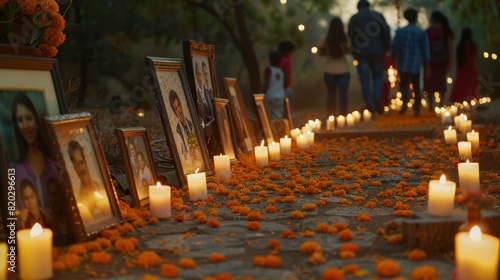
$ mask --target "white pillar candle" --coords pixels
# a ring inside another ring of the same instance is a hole
[[[308,139],[302,134],[300,134],[297,138],[297,145],[298,149],[302,149],[301,150],[309,148],[308,147]]]
[[[352,114],[354,118],[356,123],[359,123],[361,120],[361,114],[357,111],[353,111]]]
[[[470,163],[468,159],[465,163],[458,163],[459,186],[464,194],[467,190],[471,193],[480,193],[479,164],[477,163],[471,162]]]
[[[219,156],[214,156],[214,162],[215,176],[220,177],[225,179],[229,179],[231,176],[230,162],[230,158],[229,155],[224,155],[220,154]]]
[[[7,279],[7,263],[10,262],[8,254],[8,247],[6,243],[1,243],[0,246],[0,280],[4,280]],[[12,262],[15,266],[15,256],[13,255],[13,256],[14,257]],[[13,253],[15,252],[13,249]],[[11,247],[15,248],[14,246]]]
[[[455,235],[455,256],[457,273],[456,274],[456,280],[470,280],[474,279],[489,280],[497,280],[498,274],[499,251],[500,245],[499,239],[491,235],[483,234],[478,226],[474,226],[469,232],[460,232]]]
[[[456,186],[455,182],[449,181],[446,180],[446,176],[443,174],[439,180],[431,180],[429,184],[428,197],[428,214],[432,216],[443,217],[447,217],[451,216],[453,209]]]
[[[327,131],[329,131],[334,130],[335,124],[335,118],[332,114],[332,116],[328,116],[330,117],[327,119],[326,127]]]
[[[314,121],[315,125],[315,130],[314,128],[313,132],[317,132],[321,131],[321,127],[322,123],[319,119],[317,119]]]
[[[19,277],[22,279],[49,279],[53,277],[52,262],[53,257],[52,254],[52,242],[53,234],[51,230],[46,228],[42,228],[39,223],[35,223],[35,225],[30,229],[21,230],[17,232],[17,240],[19,260]]]
[[[472,132],[468,132],[466,135],[467,141],[471,143],[471,150],[474,151],[479,149],[479,133],[472,130]]]
[[[278,143],[272,142],[272,143],[268,145],[269,153],[269,159],[272,161],[277,161],[281,159],[280,156],[281,151],[280,150],[280,144]]]
[[[308,132],[304,134],[306,135],[305,136],[307,140],[307,145],[308,147],[312,147],[314,143],[314,134],[315,136],[314,132]]]
[[[461,122],[462,133],[466,133],[471,132],[472,123],[471,120],[466,120]]]
[[[269,164],[268,154],[268,150],[267,146],[264,146],[264,140],[262,140],[261,145],[262,146],[256,146],[254,150],[256,162],[257,166],[262,167],[268,166]]]
[[[287,138],[289,137],[286,135],[284,136],[286,137],[280,138],[280,149],[282,154],[284,154],[289,155],[291,151],[291,138]]]
[[[441,113],[441,123],[444,124],[448,123],[451,117],[451,115],[449,111],[445,110],[445,111]]]
[[[170,186],[162,185],[158,181],[157,185],[153,185],[149,186],[149,202],[150,212],[151,216],[158,218],[166,218],[171,216],[171,190]]]
[[[369,110],[365,109],[363,112],[363,121],[368,122],[366,121],[371,121],[371,112]]]
[[[301,132],[302,134],[303,132],[303,134],[309,131],[312,131],[312,128],[310,124],[308,123],[307,123],[302,127]]]
[[[463,160],[471,159],[471,143],[467,141],[461,141],[457,143],[458,147],[459,157],[462,161]]]
[[[451,144],[456,144],[457,142],[457,137],[456,130],[451,128],[453,127],[452,126],[448,126],[450,127],[446,130],[444,130],[444,136],[446,144],[450,145]]]
[[[206,199],[207,197],[206,175],[205,172],[198,172],[199,168],[192,174],[188,174],[187,176],[189,195],[191,201],[196,201]]]
[[[455,128],[460,130],[461,128],[462,116],[464,114],[460,114],[462,115],[457,116],[454,117],[454,122]]]
[[[349,113],[348,115],[347,113],[346,122],[348,127],[351,127],[355,125],[355,120],[353,115]]]
[[[292,138],[296,141],[297,137],[301,134],[301,130],[299,128],[295,128],[295,129],[290,130],[290,134]]]
[[[339,115],[337,118],[337,127],[345,127],[346,122],[345,124],[345,122],[346,120],[344,116],[343,115]]]
[[[451,106],[449,112],[450,110],[451,117],[455,117],[457,115],[458,109],[456,106],[453,105]]]

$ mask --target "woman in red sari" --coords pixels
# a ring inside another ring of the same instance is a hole
[[[460,41],[457,47],[457,52],[456,56],[457,60],[457,67],[454,85],[451,92],[450,101],[453,102],[458,102],[469,101],[478,98],[477,88],[478,84],[477,79],[478,74],[477,69],[477,55],[478,49],[477,45],[472,38],[472,32],[470,28],[463,28]]]

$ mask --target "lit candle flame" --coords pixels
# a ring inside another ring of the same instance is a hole
[[[330,116],[329,116],[328,120],[331,122],[335,121],[334,120],[334,116],[332,115]]]
[[[262,139],[261,144],[260,146],[263,147],[264,145],[264,139],[263,141]]]
[[[42,234],[43,230],[42,226],[41,226],[38,222],[34,224],[30,231],[30,236],[31,238],[36,237]]]
[[[440,178],[440,184],[445,184],[446,182],[446,177],[443,173]]]
[[[472,135],[476,134],[475,133],[474,129],[473,131],[472,129]]]
[[[469,235],[472,241],[476,242],[480,242],[481,241],[482,233],[480,228],[476,225],[477,226],[473,226],[469,233]]]
[[[286,139],[289,137],[286,135],[283,137]]]
[[[301,133],[298,137],[302,138],[306,137],[302,134]]]
[[[197,168],[195,172],[196,173],[198,173],[199,172],[199,168]]]
[[[468,158],[466,161],[466,163],[470,163]]]
[[[452,126],[449,126],[448,130],[452,130]]]
[[[95,191],[94,190],[94,195],[95,195],[97,199],[102,199],[105,197],[103,196],[99,193],[100,192]]]
[[[161,187],[161,183],[159,182],[158,181],[156,185],[157,189],[160,189]]]

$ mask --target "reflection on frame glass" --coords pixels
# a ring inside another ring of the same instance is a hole
[[[270,143],[275,142],[274,138],[273,131],[270,124],[268,110],[265,99],[265,94],[253,94],[256,107],[256,111],[258,115],[259,123],[260,121],[260,126],[263,132],[267,145],[272,144]]]
[[[149,203],[149,185],[155,185],[158,180],[157,173],[147,135],[146,129],[142,127],[131,127],[129,128],[120,128],[116,129],[119,144],[123,159],[127,177],[133,202],[136,207],[144,206]]]
[[[224,77],[222,80],[224,88],[226,92],[226,96],[228,97],[231,114],[233,120],[235,125],[238,137],[238,142],[241,149],[245,152],[252,152],[255,146],[257,145],[253,131],[249,121],[247,112],[237,80],[233,78]]]
[[[204,172],[209,176],[212,175],[208,153],[204,139],[199,125],[195,125],[198,118],[182,67],[182,63],[180,59],[176,59],[147,57],[146,62],[149,74],[151,76],[163,126],[166,135],[169,148],[174,161],[174,165],[179,181],[182,185],[186,185],[187,181],[186,174],[194,173],[197,169]]]
[[[79,243],[94,237],[102,230],[121,222],[121,214],[118,206],[116,193],[112,185],[110,175],[104,155],[98,141],[89,113],[81,113],[49,117],[45,118],[52,141],[51,152],[58,165],[63,181],[66,198],[70,204],[72,210],[71,215],[75,237]]]
[[[215,97],[220,97],[218,90],[215,70],[214,55],[215,51],[213,45],[208,45],[201,42],[192,41],[192,40],[183,41],[183,46],[185,66],[190,88],[199,118],[201,127],[209,153],[210,157],[220,154],[223,150],[222,140],[217,127],[215,116],[215,109],[211,101]]]
[[[233,126],[231,120],[228,110],[228,100],[221,98],[215,98],[213,99],[216,112],[216,116],[218,127],[223,145],[224,150],[223,151],[224,155],[229,155],[230,160],[234,162],[238,161],[238,156],[236,148],[236,143],[232,131]]]
[[[66,107],[56,59],[20,57],[22,56],[0,56],[0,130],[3,140],[1,158],[1,172],[15,173],[15,212],[2,211],[4,221],[8,218],[16,217],[16,229],[30,228],[37,222],[46,228],[50,228],[54,235],[54,244],[59,245],[67,244],[73,240],[72,230],[68,216],[69,208],[61,194],[61,181],[57,172],[57,167],[49,152],[45,135],[43,117],[58,115],[67,111]],[[2,200],[2,210],[6,210],[7,201],[5,196]]]

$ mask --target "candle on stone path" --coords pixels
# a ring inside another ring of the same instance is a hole
[[[264,146],[264,140],[262,140],[261,145],[262,146],[256,146],[255,149],[255,154],[256,162],[257,166],[262,167],[268,166],[269,164],[268,154],[268,150],[267,146]]]
[[[272,161],[277,161],[281,159],[280,156],[281,151],[280,150],[280,144],[278,143],[272,142],[272,143],[268,145],[269,153],[269,159]]]
[[[337,118],[337,127],[345,127],[346,123],[345,124],[346,120],[345,117],[343,115],[339,115]]]
[[[366,121],[371,121],[371,112],[369,110],[365,109],[363,112],[363,121],[368,122]]]
[[[327,131],[329,131],[334,130],[335,124],[335,118],[332,114],[327,120],[327,124],[326,127]]]
[[[218,178],[219,177],[226,179],[229,179],[231,176],[230,163],[230,159],[229,155],[224,155],[220,154],[219,156],[214,156],[214,164],[215,174]]]
[[[355,125],[355,120],[353,115],[349,113],[348,115],[347,113],[346,122],[348,127],[351,127]]]
[[[205,172],[198,172],[200,168],[196,169],[195,173],[187,175],[188,186],[189,192],[189,196],[191,201],[197,201],[202,200],[207,198],[206,176]]]
[[[39,223],[37,223],[30,229],[24,229],[17,232],[17,239],[19,262],[19,277],[22,279],[49,279],[53,277],[52,258],[53,260],[52,249],[52,242],[53,234],[51,230],[46,228],[42,228]]]
[[[308,139],[302,134],[300,134],[297,138],[297,145],[298,149],[302,149],[301,150],[309,148],[308,147]]]
[[[479,149],[479,133],[472,130],[472,132],[468,132],[466,135],[467,141],[470,142],[471,142],[471,150],[474,151],[475,151]]]
[[[289,155],[291,150],[291,138],[287,138],[289,137],[286,135],[284,136],[286,137],[280,138],[280,145],[281,153],[284,154]]]
[[[450,107],[450,111],[451,117],[455,117],[457,115],[458,109],[455,105],[453,105]]]
[[[471,159],[472,156],[471,151],[471,143],[467,141],[461,141],[457,143],[458,147],[459,157],[462,161],[463,160]]]
[[[7,243],[0,243],[0,280],[4,280],[7,279],[7,262],[10,261],[9,258],[10,256],[6,255],[8,254],[8,248]],[[13,262],[15,265],[15,256],[12,257],[14,257]]]
[[[315,136],[314,132],[310,132],[310,131],[306,133],[305,132],[305,136],[307,140],[307,145],[308,147],[312,147],[314,143],[314,134]]]
[[[457,142],[457,137],[456,130],[451,128],[453,127],[452,126],[448,126],[450,127],[446,130],[444,130],[444,136],[446,144],[450,145],[451,144],[456,144]]]
[[[447,217],[451,216],[453,209],[456,186],[455,182],[449,181],[446,180],[446,176],[443,174],[439,180],[431,180],[429,184],[428,195],[428,214],[432,216],[441,217]]]
[[[301,134],[301,130],[299,128],[295,128],[295,129],[290,130],[290,134],[292,138],[296,141],[297,137]]]
[[[466,115],[463,115],[461,121],[460,125],[460,129],[463,134],[467,134],[466,133],[471,131],[472,124],[471,120],[468,120]]]
[[[459,186],[464,194],[467,190],[471,193],[479,193],[480,191],[479,164],[477,163],[471,162],[470,163],[468,159],[465,163],[458,163]]]
[[[455,235],[455,246],[456,276],[456,280],[469,280],[473,279],[490,280],[497,280],[498,274],[499,252],[500,244],[499,239],[491,235],[482,233],[480,228],[478,226],[474,226],[469,232],[460,232]]]
[[[170,186],[161,185],[159,181],[156,185],[149,186],[149,205],[151,216],[158,218],[166,218],[171,216],[171,190]]]
[[[361,120],[361,114],[357,111],[353,111],[352,114],[354,118],[356,123],[359,123]]]
[[[462,116],[464,114],[460,114],[462,115],[457,116],[454,117],[454,122],[455,128],[460,130],[461,128]]]
[[[308,123],[307,123],[302,127],[301,132],[304,133],[305,133],[309,131],[312,131],[312,128],[310,124]]]
[[[314,128],[313,132],[317,132],[321,131],[321,127],[322,123],[319,119],[315,119],[314,124],[315,122],[315,130]]]
[[[448,123],[451,117],[451,116],[450,112],[445,109],[445,111],[441,113],[441,123],[444,124]]]

